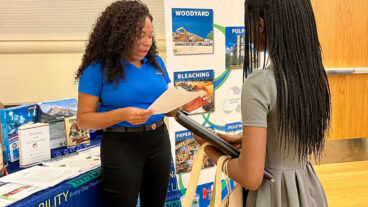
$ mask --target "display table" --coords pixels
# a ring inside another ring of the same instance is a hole
[[[103,207],[102,189],[101,182],[101,168],[99,168],[89,171],[76,177],[63,182],[55,186],[36,193],[26,198],[14,203],[8,206],[15,207],[57,207],[61,206],[66,207]],[[165,206],[180,206],[180,201],[181,193],[178,187],[173,163],[171,160],[171,165],[170,180],[166,199]],[[10,164],[7,168],[9,173],[12,173],[20,170],[18,161]],[[91,140],[91,145],[96,145],[100,143],[100,140]],[[138,201],[137,207],[140,206]]]
[[[99,168],[89,171],[74,178],[65,181],[51,188],[46,189],[36,193],[26,198],[14,203],[9,206],[13,207],[21,207],[19,206],[30,207],[36,206],[39,207],[51,207],[68,206],[72,207],[79,206],[81,207],[86,206],[104,206],[102,200],[101,177],[101,168]],[[10,163],[7,169],[10,174],[18,171],[22,170],[19,166],[19,161]],[[99,145],[101,140],[99,139],[91,139],[91,146]],[[64,151],[66,148],[52,149],[51,152],[53,154]]]
[[[63,206],[67,207],[84,206],[95,206],[97,207],[104,206],[102,199],[101,180],[101,169],[97,168],[69,180],[63,182],[55,186],[36,193],[9,206],[14,207],[31,207],[35,206],[40,207],[54,207]]]

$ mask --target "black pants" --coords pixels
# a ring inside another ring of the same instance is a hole
[[[246,207],[247,196],[249,191],[243,187],[243,207]]]
[[[129,133],[104,132],[101,144],[102,183],[105,203],[109,206],[135,207],[137,202],[138,194],[140,194],[141,207],[160,207],[164,206],[168,186],[171,161],[171,149],[169,137],[165,124],[155,130],[147,132]]]

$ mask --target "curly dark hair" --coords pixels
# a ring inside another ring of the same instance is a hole
[[[82,62],[75,75],[75,81],[78,81],[86,68],[92,63],[96,61],[101,61],[101,71],[104,67],[106,71],[106,78],[107,82],[113,82],[116,87],[120,79],[125,79],[125,71],[121,61],[127,60],[136,40],[140,38],[142,30],[144,26],[146,17],[153,21],[153,17],[151,15],[147,6],[138,0],[121,0],[115,2],[108,6],[98,19],[92,32],[90,35],[88,44],[85,51]],[[158,54],[155,40],[152,38],[152,44],[146,56],[148,62],[163,74],[165,74],[156,60]]]
[[[314,14],[310,0],[245,0],[245,26],[247,29],[245,40],[244,77],[251,73],[254,68],[258,68],[258,52],[261,49],[268,50],[269,54],[274,66],[273,70],[275,75],[277,91],[277,101],[279,116],[279,125],[281,133],[279,134],[288,151],[291,147],[295,147],[297,153],[300,158],[305,158],[313,154],[319,160],[324,146],[325,136],[330,126],[331,110],[330,89],[325,69],[322,63],[322,55],[321,48],[318,37]],[[259,18],[264,19],[264,24],[266,44],[264,48],[259,48],[259,40],[258,33]],[[254,42],[254,48],[250,45]],[[265,61],[262,66],[265,67]]]

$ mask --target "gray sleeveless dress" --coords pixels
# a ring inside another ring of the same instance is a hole
[[[249,192],[246,203],[246,207],[323,207],[328,206],[324,190],[311,164],[307,161],[299,161],[295,153],[295,149],[291,147],[288,153],[284,153],[284,147],[280,145],[279,140],[276,136],[279,132],[278,126],[277,97],[277,92],[274,73],[273,74],[272,63],[266,69],[257,71],[251,74],[243,84],[241,101],[243,126],[267,127],[267,141],[265,167],[273,174],[275,182],[265,179],[257,190]]]

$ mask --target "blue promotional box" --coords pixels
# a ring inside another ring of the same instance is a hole
[[[18,131],[18,127],[31,122],[36,123],[39,121],[39,108],[37,104],[26,104],[28,105],[23,105],[15,107],[3,109],[0,110],[1,133],[2,133],[4,148],[7,150],[4,156],[4,160],[9,160],[7,161],[13,162],[19,160],[19,154]]]

